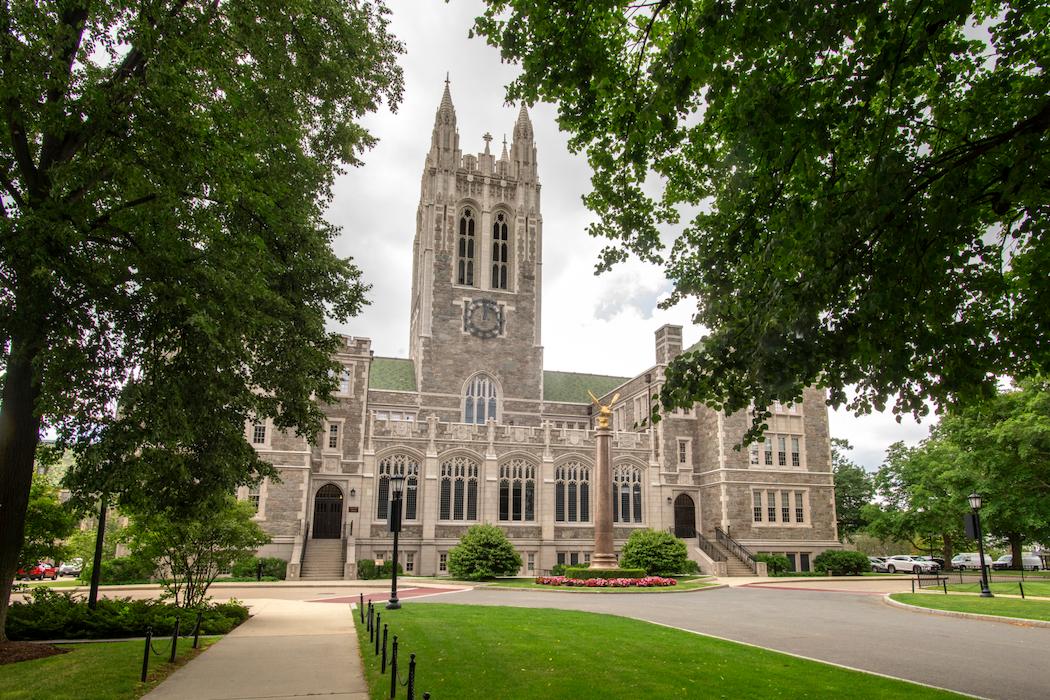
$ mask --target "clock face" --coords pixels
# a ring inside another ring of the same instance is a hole
[[[472,301],[466,306],[464,316],[464,327],[466,331],[479,338],[490,338],[500,336],[503,330],[503,312],[497,303],[490,299],[478,299]]]

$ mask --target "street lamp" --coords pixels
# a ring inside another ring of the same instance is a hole
[[[994,597],[989,588],[988,578],[983,543],[983,536],[980,524],[980,520],[979,511],[982,506],[982,496],[978,493],[974,492],[969,495],[968,500],[974,515],[975,527],[979,550],[980,565],[982,574],[981,579],[981,590],[980,597]]]
[[[394,474],[389,478],[391,493],[391,499],[389,511],[389,528],[393,535],[392,581],[390,598],[385,608],[389,609],[397,609],[401,607],[397,595],[398,547],[398,535],[401,529],[402,505],[402,499],[405,482],[405,475]]]

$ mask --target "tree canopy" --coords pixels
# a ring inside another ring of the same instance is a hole
[[[401,96],[400,44],[389,34],[387,12],[381,1],[293,0],[277,3],[164,0],[44,3],[13,0],[0,3],[0,365],[3,395],[0,410],[0,640],[28,496],[33,454],[42,428],[52,428],[80,453],[67,481],[80,494],[109,491],[129,506],[148,501],[177,511],[268,472],[243,435],[248,420],[314,435],[322,418],[314,400],[331,396],[337,338],[325,331],[326,315],[343,322],[365,302],[359,270],[330,249],[338,229],[323,218],[335,174],[374,142],[358,119],[384,102],[395,107]],[[112,418],[118,394],[121,418]]]
[[[791,4],[693,0],[548,3],[537,0],[490,0],[473,28],[524,70],[508,89],[508,99],[554,102],[572,148],[585,150],[594,173],[586,204],[599,216],[590,233],[609,239],[598,270],[631,256],[662,264],[675,289],[666,304],[696,297],[695,321],[711,331],[699,348],[672,361],[661,396],[664,406],[686,406],[697,400],[730,411],[797,399],[806,385],[825,386],[831,402],[861,412],[890,405],[895,413],[927,414],[929,398],[941,406],[990,394],[998,376],[1022,376],[1049,369],[1044,314],[1050,300],[1050,247],[1047,243],[1050,179],[1050,76],[1046,38],[1050,9],[1041,2],[924,2],[917,0]],[[668,249],[660,239],[669,228],[678,234]],[[768,414],[756,414],[754,437]]]
[[[831,438],[832,454],[832,468],[834,476],[836,516],[839,538],[852,541],[855,534],[862,529],[866,523],[864,515],[864,507],[871,503],[874,491],[871,475],[862,467],[853,462],[848,455],[853,446],[845,439]]]

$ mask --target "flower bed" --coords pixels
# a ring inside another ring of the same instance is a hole
[[[535,578],[536,584],[555,586],[588,587],[648,587],[671,586],[677,585],[677,581],[672,578],[665,578],[657,576],[648,576],[640,578],[615,578],[609,579],[599,578],[579,579],[562,576],[543,576]]]

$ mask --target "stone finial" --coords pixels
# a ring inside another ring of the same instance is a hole
[[[509,156],[508,157],[507,142],[506,135],[504,134],[502,145],[502,153],[500,159],[504,161],[508,160]]]
[[[482,137],[485,142],[485,146],[484,155],[490,155],[490,144],[493,139],[492,135],[488,131]]]

